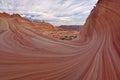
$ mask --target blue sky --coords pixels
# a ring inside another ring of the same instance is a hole
[[[0,12],[6,12],[11,14],[16,13],[22,14],[21,15],[21,16],[29,18],[42,20],[52,23],[54,25],[82,25],[85,21],[90,12],[93,8],[98,0],[0,0]]]

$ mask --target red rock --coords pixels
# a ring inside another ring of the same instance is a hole
[[[6,17],[7,18],[11,16],[7,13],[3,12],[4,13],[0,13],[0,17]]]
[[[20,18],[22,17],[18,14],[12,14],[11,17],[14,18],[12,17]]]
[[[25,24],[25,26],[21,26],[17,24],[18,23],[13,24],[12,20],[4,19],[0,15],[0,20],[3,20],[0,24],[0,31],[5,27],[4,31],[0,33],[0,80],[54,80],[120,80],[120,26],[120,0],[99,0],[97,6],[93,9],[91,13],[87,19],[83,29],[81,31],[79,36],[76,40],[72,41],[67,41],[55,40],[51,38],[43,36],[39,34],[39,30],[34,31],[34,30],[33,26],[29,26],[32,24]]]

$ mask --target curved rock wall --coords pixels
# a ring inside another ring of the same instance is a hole
[[[4,18],[0,16],[0,80],[120,80],[120,0],[99,0],[96,7],[93,9],[84,26],[79,36],[75,41],[71,41],[67,42],[65,41],[53,40],[40,35],[35,31],[32,30],[32,26],[30,27],[25,27],[29,25],[29,24],[22,26],[15,20],[10,18]]]

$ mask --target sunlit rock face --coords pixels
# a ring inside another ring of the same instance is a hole
[[[6,19],[1,16],[0,17],[0,80],[120,80],[120,0],[99,0],[98,4],[97,5],[92,11],[85,24],[83,29],[82,29],[78,38],[73,41],[66,42],[66,41],[53,40],[49,38],[42,36],[35,31],[32,30],[33,27],[24,27],[16,25],[17,20],[11,19],[11,20]],[[26,25],[29,25],[29,21],[27,22],[28,24]],[[20,25],[23,25],[21,24],[17,23]]]

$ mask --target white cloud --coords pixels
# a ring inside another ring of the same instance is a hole
[[[17,13],[21,14],[24,17],[28,17],[28,18],[44,20],[50,22],[55,25],[68,24],[83,24],[86,18],[93,7],[97,1],[98,0],[91,0],[93,1],[85,0],[0,0],[0,12]]]

